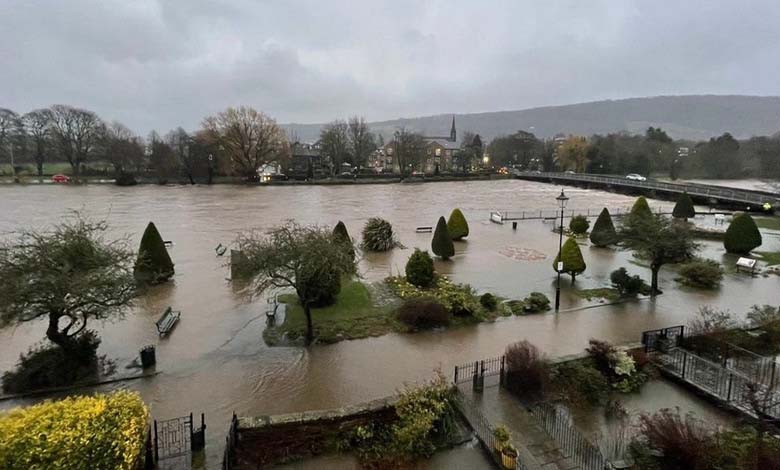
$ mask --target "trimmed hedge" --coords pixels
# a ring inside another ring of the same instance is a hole
[[[134,470],[142,457],[149,418],[148,410],[138,394],[134,392],[119,391],[114,393],[90,396],[72,397],[56,401],[49,401],[0,414],[0,468],[33,470],[68,469],[95,469]]]
[[[693,202],[691,198],[687,193],[681,194],[676,203],[673,210],[673,217],[676,218],[686,219],[695,217],[695,210]]]
[[[644,219],[652,217],[653,214],[646,199],[642,196],[639,196],[632,207],[630,212],[630,216],[635,217],[640,217]]]
[[[455,208],[451,213],[447,222],[447,226],[452,240],[461,240],[469,235],[469,226],[462,212],[459,208]]]
[[[563,245],[561,252],[556,257],[553,263],[553,268],[557,271],[557,266],[559,261],[563,261],[564,265],[562,271],[571,275],[573,282],[577,275],[585,271],[586,265],[579,247],[575,239],[570,237],[566,241]]]
[[[618,242],[619,238],[611,218],[611,216],[607,208],[603,208],[603,209],[595,222],[590,234],[590,240],[595,246],[604,247]]]
[[[434,254],[446,260],[454,255],[454,246],[444,217],[440,217],[437,223],[432,241],[432,250]]]
[[[752,250],[762,245],[762,237],[758,228],[752,217],[749,214],[743,213],[735,216],[727,229],[724,240],[724,246],[727,252],[739,254],[747,254]]]
[[[582,215],[579,215],[572,217],[569,225],[569,229],[576,235],[581,235],[587,233],[590,226],[590,223],[586,217]]]
[[[410,257],[406,264],[405,269],[406,277],[409,282],[417,287],[426,288],[432,285],[434,278],[434,269],[433,260],[427,251],[422,251],[416,248],[414,252]]]
[[[406,300],[398,309],[397,314],[398,320],[408,326],[417,329],[424,329],[445,326],[449,323],[450,318],[450,314],[444,306],[436,300],[432,298],[414,298]]]
[[[150,222],[145,230],[141,240],[138,256],[134,270],[134,275],[138,281],[150,284],[156,284],[164,282],[171,278],[175,272],[173,263],[169,255],[162,238],[154,223]]]

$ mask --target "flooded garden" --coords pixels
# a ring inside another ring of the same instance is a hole
[[[119,375],[145,345],[157,346],[157,376],[96,387],[101,391],[125,388],[138,391],[157,419],[204,413],[208,425],[204,468],[219,468],[230,415],[257,416],[345,406],[391,395],[407,382],[428,380],[437,368],[449,376],[455,365],[502,354],[508,344],[527,338],[551,357],[582,352],[592,337],[616,344],[639,340],[642,331],[687,323],[702,305],[713,305],[741,316],[754,304],[777,304],[778,277],[737,273],[733,269],[737,256],[725,254],[721,240],[700,240],[699,256],[721,262],[726,274],[719,289],[705,290],[682,286],[672,264],[660,270],[661,297],[614,303],[582,295],[582,290],[610,287],[610,273],[621,267],[648,280],[651,269],[626,250],[593,247],[586,238],[578,241],[587,267],[573,284],[567,275],[563,279],[560,312],[500,317],[478,324],[413,333],[392,332],[378,336],[303,347],[293,344],[267,345],[265,338],[267,301],[263,296],[251,298],[228,278],[227,258],[215,255],[215,246],[232,246],[239,231],[263,231],[292,219],[301,224],[335,225],[340,219],[356,239],[367,219],[378,216],[391,222],[401,247],[382,253],[363,253],[358,267],[366,286],[400,274],[414,248],[431,249],[431,233],[416,233],[416,227],[429,226],[458,206],[471,226],[468,238],[454,243],[455,255],[448,261],[435,260],[435,270],[456,283],[469,283],[479,294],[488,292],[505,299],[523,299],[533,291],[555,296],[553,261],[558,251],[558,237],[550,220],[519,221],[517,229],[490,222],[489,213],[495,210],[527,211],[554,210],[560,187],[516,180],[363,186],[209,187],[22,186],[0,187],[0,231],[5,237],[22,228],[45,229],[75,211],[108,222],[113,237],[127,236],[135,248],[147,223],[153,221],[164,239],[174,243],[168,250],[177,270],[172,282],[151,288],[122,320],[95,326],[103,340],[99,352],[116,362]],[[0,371],[12,370],[21,354],[44,339],[44,322],[30,322],[0,331]],[[600,191],[566,188],[568,211],[596,214],[603,207],[626,210],[635,198]],[[169,337],[159,339],[154,323],[169,305],[182,313],[179,323]],[[676,389],[651,382],[654,407],[676,402]],[[762,228],[762,251],[780,252],[780,231]],[[646,409],[645,391],[625,404],[631,409]],[[1,401],[2,408],[34,403],[39,397]],[[343,468],[344,461],[323,459],[315,464],[320,468]],[[698,226],[714,228],[714,216],[702,215],[694,220]],[[428,468],[450,468],[446,456],[436,456]],[[480,457],[468,445],[446,454]],[[669,211],[674,203],[650,200],[651,209]],[[600,426],[595,418],[583,423],[584,428]]]

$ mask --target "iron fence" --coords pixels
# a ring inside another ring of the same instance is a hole
[[[460,412],[469,424],[486,452],[488,452],[493,460],[499,467],[504,468],[498,452],[495,452],[497,441],[494,435],[494,428],[487,419],[487,418],[478,411],[477,406],[456,387],[456,406]],[[526,467],[518,455],[516,462],[516,470],[526,470]]]
[[[481,360],[456,366],[454,370],[454,383],[457,384],[476,380],[480,377],[499,375],[503,375],[505,364],[505,356],[500,356]]]
[[[661,346],[659,342],[660,339],[664,339],[668,340],[667,345],[671,347],[679,346],[684,337],[685,331],[685,327],[681,325],[661,329],[644,331],[642,334],[642,344],[646,352],[656,351]]]
[[[223,470],[231,470],[234,468],[235,458],[235,446],[237,442],[237,432],[238,420],[235,411],[232,415],[230,426],[226,438],[226,443],[223,456],[222,466]]]
[[[599,448],[587,440],[574,426],[567,412],[550,403],[542,403],[535,406],[530,410],[532,415],[543,429],[551,436],[568,458],[585,470],[604,470],[607,466],[608,462],[602,454]]]

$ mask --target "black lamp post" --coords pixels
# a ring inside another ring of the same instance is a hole
[[[561,273],[563,265],[562,254],[562,242],[563,226],[564,210],[569,199],[564,193],[563,188],[560,195],[556,199],[561,210],[561,215],[559,231],[559,261],[556,267],[557,275],[555,306],[555,311],[558,312],[560,304],[560,293]]]

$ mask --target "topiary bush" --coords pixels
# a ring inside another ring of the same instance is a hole
[[[496,309],[498,302],[496,298],[492,293],[486,293],[481,296],[479,300],[481,305],[486,309],[490,311],[494,311]]]
[[[119,391],[115,393],[73,397],[55,401],[48,401],[27,407],[14,409],[0,415],[0,468],[37,470],[50,469],[94,469],[135,470],[143,459],[144,444],[149,420],[149,412],[137,392]]]
[[[676,280],[687,286],[708,289],[713,289],[719,286],[723,278],[724,272],[720,264],[712,260],[706,259],[696,259],[683,264],[679,268],[678,272],[680,276]]]
[[[734,217],[726,232],[724,242],[724,247],[728,253],[747,254],[762,244],[762,236],[753,218],[749,214],[743,213]]]
[[[405,267],[406,279],[412,284],[421,288],[427,288],[431,286],[434,280],[434,269],[433,260],[427,251],[422,251],[416,248],[414,252],[410,257]]]
[[[101,341],[94,331],[86,330],[73,340],[67,351],[57,345],[49,344],[33,348],[25,354],[21,354],[16,369],[4,373],[2,377],[2,388],[5,393],[20,393],[33,390],[69,385],[85,379],[95,377],[98,372],[98,361],[97,350]]]
[[[649,294],[650,288],[647,283],[637,275],[630,276],[625,268],[621,267],[610,274],[610,279],[613,286],[619,293],[622,297],[629,296],[634,296],[641,293],[644,294]]]
[[[338,221],[333,230],[332,234],[335,241],[340,244],[344,246],[344,248],[350,255],[353,260],[356,256],[352,240],[349,234],[345,225],[342,221]]]
[[[576,235],[581,235],[586,234],[590,226],[590,222],[585,216],[581,215],[577,215],[572,218],[569,225],[569,229]]]
[[[437,223],[432,241],[432,250],[434,254],[440,257],[445,261],[454,255],[454,246],[444,217],[440,217]]]
[[[695,210],[693,202],[691,198],[687,193],[681,194],[676,203],[673,210],[673,214],[672,214],[674,218],[686,219],[695,217]]]
[[[398,245],[391,224],[386,220],[379,218],[370,218],[365,225],[362,232],[363,244],[363,248],[369,251],[380,252],[389,251]]]
[[[523,305],[523,311],[527,313],[538,313],[546,311],[550,309],[550,301],[548,297],[544,294],[539,292],[532,292],[522,301]]]
[[[452,238],[452,240],[461,240],[469,235],[469,226],[462,212],[459,208],[455,208],[451,213],[447,222],[447,227]]]
[[[578,244],[574,238],[569,237],[563,245],[561,251],[555,259],[553,263],[553,268],[557,271],[558,262],[563,261],[563,272],[570,274],[574,283],[577,275],[585,271],[586,267],[583,257]]]
[[[399,321],[412,328],[417,329],[424,329],[445,326],[449,323],[450,315],[446,308],[440,303],[434,299],[430,298],[413,298],[405,301],[398,309],[396,314]]]
[[[153,222],[150,222],[145,230],[141,240],[138,256],[134,270],[135,277],[140,282],[148,284],[156,284],[164,282],[171,278],[175,274],[174,265],[169,255],[162,238]]]
[[[635,202],[630,211],[629,216],[634,217],[638,217],[644,219],[650,218],[653,214],[644,196],[639,196]]]
[[[609,212],[607,208],[604,207],[594,224],[590,234],[590,239],[593,244],[597,246],[602,247],[617,243],[619,239]]]

